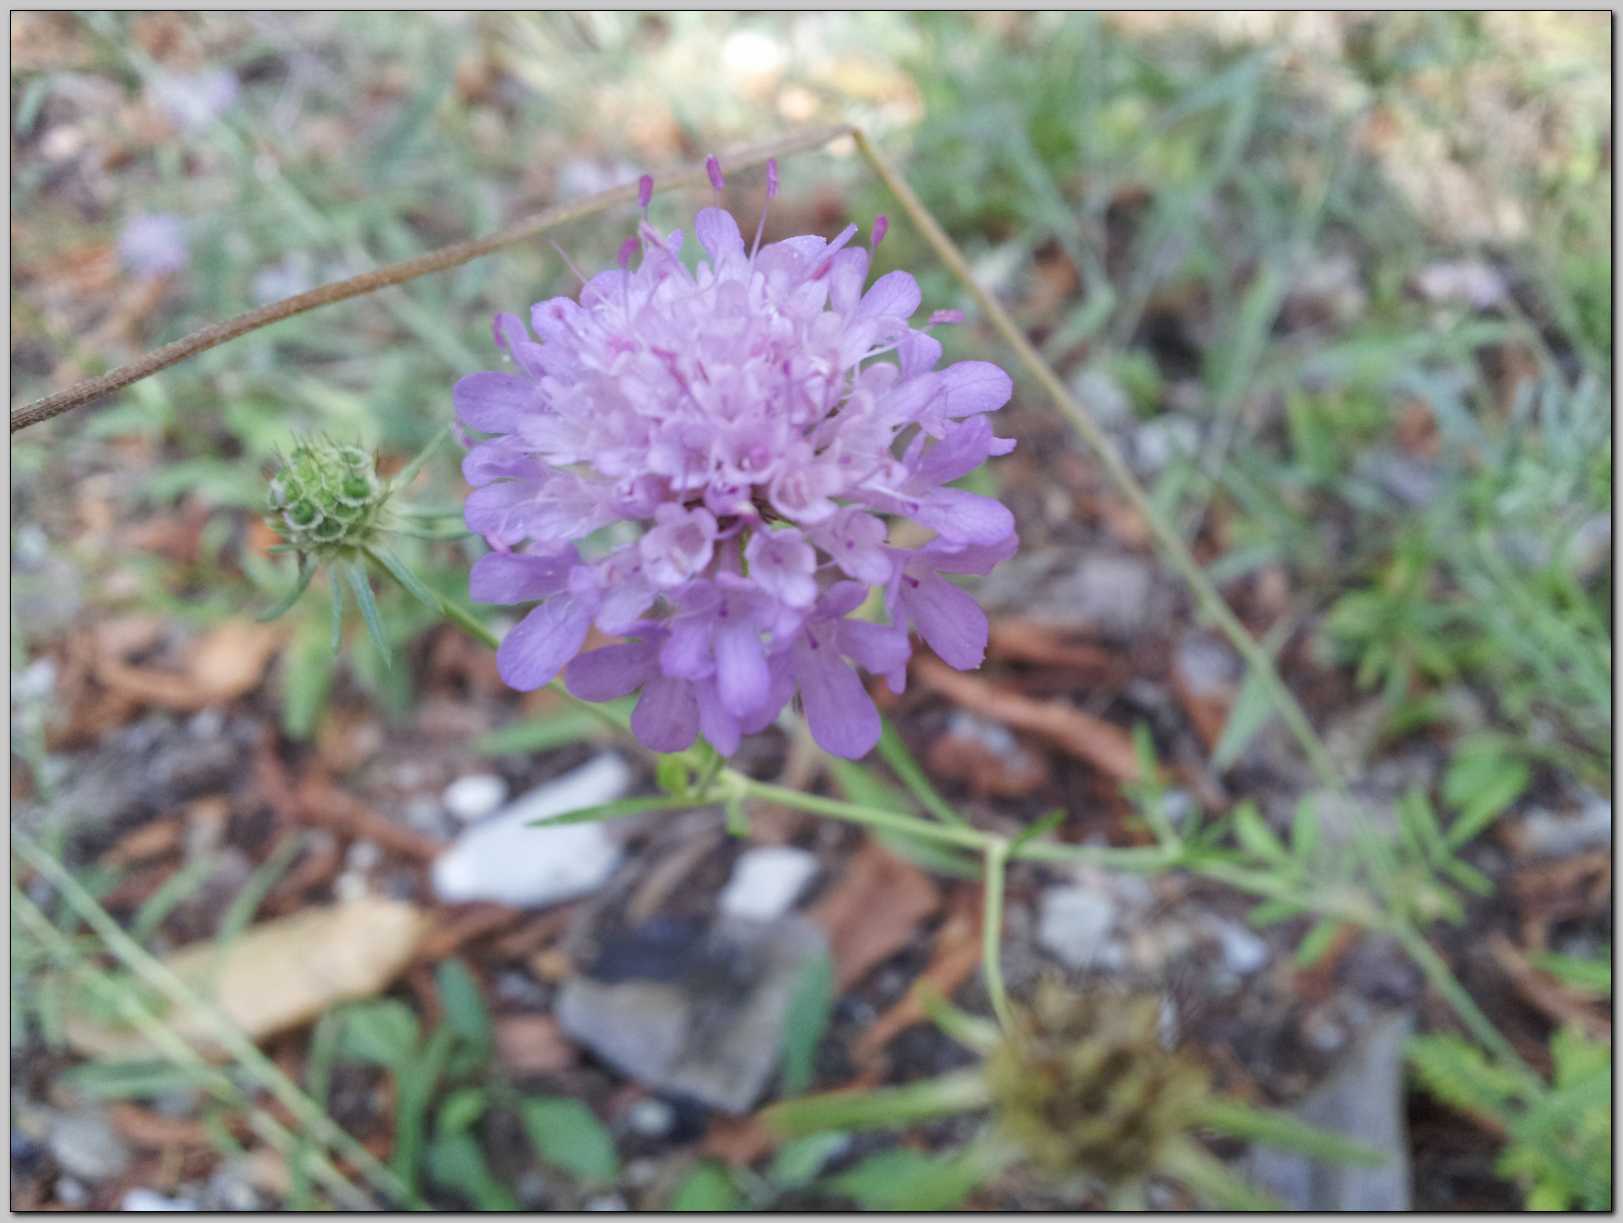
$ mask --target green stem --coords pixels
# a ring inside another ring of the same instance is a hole
[[[948,826],[914,817],[814,795],[805,794],[797,790],[758,781],[729,769],[721,775],[724,786],[733,788],[744,797],[758,798],[792,808],[874,828],[941,842],[984,852],[993,843],[1002,843],[1002,839],[970,828]]]
[[[42,850],[31,838],[14,830],[12,848],[36,869],[125,966],[168,998],[180,1010],[198,1014],[207,1021],[222,1049],[247,1069],[304,1127],[357,1166],[372,1182],[396,1200],[414,1206],[419,1202],[392,1172],[343,1129],[333,1122],[213,1004],[200,997],[170,970],[137,944],[57,860]]]
[[[1481,1010],[1444,961],[1420,931],[1404,923],[1394,923],[1387,932],[1396,938],[1430,983],[1444,998],[1477,1041],[1496,1056],[1509,1068],[1542,1088],[1542,1080]]]
[[[440,615],[492,650],[500,648],[501,640],[470,608],[435,591],[429,590]],[[625,735],[627,726],[614,717],[598,703],[583,701],[568,692],[559,679],[548,685],[568,702],[594,716],[618,734]],[[386,574],[409,593],[416,594],[390,566],[379,564]]]
[[[987,845],[985,852],[982,971],[993,1012],[1005,1031],[1012,1033],[1014,1029],[1014,1018],[1002,972],[1001,955],[1007,844],[1000,840]]]
[[[1166,560],[1180,573],[1205,611],[1261,679],[1281,716],[1302,746],[1314,770],[1325,785],[1341,788],[1341,773],[1293,695],[1283,683],[1269,655],[1236,618],[1175,529],[1155,507],[1107,435],[1075,399],[995,298],[979,285],[963,255],[895,167],[881,154],[861,129],[851,132],[861,154],[895,197],[930,246],[978,304],[990,323],[1098,456],[1113,484],[1150,528]]]
[[[81,952],[53,926],[42,911],[13,887],[11,897],[12,911],[63,971],[83,970],[86,981],[146,1039],[175,1065],[184,1067],[210,1095],[224,1105],[242,1109],[255,1132],[286,1156],[294,1167],[301,1168],[307,1159],[337,1200],[347,1203],[347,1208],[365,1210],[374,1204],[333,1165],[324,1151],[300,1139],[269,1114],[256,1107],[228,1075],[210,1065],[143,1004],[135,991],[120,988],[111,979],[87,964]]]

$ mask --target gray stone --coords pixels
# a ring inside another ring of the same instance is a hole
[[[719,898],[720,911],[730,916],[765,921],[781,916],[791,908],[819,867],[818,858],[807,851],[790,846],[760,846],[748,850],[739,857],[727,884]]]
[[[1127,393],[1110,373],[1096,366],[1088,366],[1072,379],[1070,390],[1099,424],[1108,428],[1126,423],[1132,419],[1132,401]]]
[[[523,907],[543,907],[589,894],[607,880],[621,858],[622,846],[603,822],[544,827],[531,826],[538,820],[613,801],[623,795],[632,778],[629,768],[617,755],[605,755],[528,793],[500,813],[465,830],[434,862],[433,881],[438,898],[450,903],[483,900]]]
[[[1243,977],[1257,972],[1268,963],[1271,954],[1267,942],[1248,928],[1236,922],[1225,920],[1215,920],[1209,930],[1216,938],[1221,953],[1223,966],[1230,972]]]
[[[1121,959],[1121,949],[1112,942],[1110,937],[1115,928],[1118,907],[1114,898],[1100,889],[1086,886],[1065,886],[1048,889],[1041,898],[1037,938],[1040,945],[1070,968],[1113,967]]]
[[[70,1176],[61,1176],[56,1180],[55,1191],[56,1199],[62,1205],[72,1209],[81,1209],[87,1206],[91,1196],[88,1187],[79,1180]]]
[[[93,1110],[57,1114],[52,1120],[47,1137],[47,1148],[62,1170],[85,1181],[98,1182],[116,1177],[128,1167],[130,1154],[122,1139],[103,1114]]]
[[[808,966],[828,949],[820,928],[798,916],[764,923],[724,916],[709,931],[679,936],[637,932],[604,953],[590,975],[573,978],[562,989],[555,1012],[566,1033],[634,1080],[660,1090],[684,1094],[731,1114],[746,1113],[760,1096],[777,1064],[790,1004]]]
[[[1086,554],[1070,578],[1053,591],[1045,603],[1057,602],[1071,621],[1106,636],[1120,640],[1133,637],[1145,628],[1155,591],[1154,565],[1142,557],[1101,553]]]
[[[1384,1154],[1384,1163],[1371,1167],[1321,1161],[1299,1154],[1257,1145],[1248,1156],[1249,1180],[1278,1199],[1288,1211],[1406,1212],[1411,1206],[1411,1182],[1405,1123],[1404,1087],[1404,1047],[1413,1029],[1413,1016],[1406,1011],[1383,1015],[1371,1025],[1334,1074],[1292,1111],[1305,1123],[1343,1135]]]
[[[1152,475],[1159,472],[1175,460],[1192,458],[1199,452],[1201,445],[1201,430],[1198,421],[1180,415],[1166,414],[1148,421],[1140,427],[1135,436],[1133,453],[1136,465],[1142,473]]]
[[[1613,813],[1611,801],[1596,795],[1589,795],[1577,812],[1571,815],[1557,815],[1544,809],[1535,809],[1522,818],[1517,825],[1516,834],[1520,847],[1531,856],[1560,858],[1611,845],[1613,832]]]

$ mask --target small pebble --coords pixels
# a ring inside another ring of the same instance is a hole
[[[197,1211],[196,1205],[185,1201],[167,1197],[151,1189],[143,1187],[135,1187],[126,1192],[121,1203],[121,1210],[133,1212]]]
[[[1051,887],[1041,898],[1038,931],[1038,940],[1042,947],[1072,968],[1082,969],[1098,964],[1106,941],[1115,926],[1117,905],[1112,897],[1093,887]]]
[[[1269,947],[1265,940],[1245,927],[1233,922],[1215,922],[1212,929],[1219,943],[1225,968],[1239,976],[1247,976],[1261,969],[1269,960]]]
[[[627,1123],[631,1131],[646,1137],[659,1137],[668,1133],[676,1120],[675,1110],[668,1103],[655,1097],[647,1097],[637,1101],[628,1112]]]
[[[817,873],[819,863],[815,855],[792,846],[764,846],[751,849],[740,855],[728,883],[718,899],[721,912],[737,917],[770,920],[780,916],[791,908],[808,881]]]
[[[584,1208],[589,1211],[624,1211],[628,1209],[625,1199],[617,1194],[610,1194],[606,1195],[600,1195],[587,1200]]]
[[[74,1177],[63,1176],[58,1178],[55,1187],[55,1194],[58,1202],[70,1208],[82,1208],[88,1204],[90,1197],[88,1188]]]
[[[349,869],[363,873],[373,870],[382,859],[382,851],[376,843],[368,840],[357,840],[350,845],[345,856],[345,864]]]
[[[365,898],[369,893],[369,886],[365,876],[353,871],[345,871],[334,880],[333,891],[335,899],[341,903],[351,902]]]
[[[59,1115],[53,1119],[47,1139],[47,1145],[53,1157],[65,1172],[92,1182],[110,1179],[123,1172],[129,1161],[129,1152],[123,1140],[101,1113],[93,1110]]]
[[[503,778],[490,772],[462,776],[445,788],[441,800],[446,810],[459,821],[471,823],[493,814],[507,798],[509,787]]]

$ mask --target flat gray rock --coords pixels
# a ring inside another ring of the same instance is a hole
[[[566,1033],[629,1077],[655,1089],[683,1094],[733,1115],[747,1112],[761,1096],[779,1060],[789,1007],[809,966],[829,951],[822,930],[804,918],[789,916],[766,922],[723,916],[707,932],[679,923],[655,922],[606,948],[590,975],[572,979],[562,989],[555,1013]]]
[[[1249,1180],[1275,1197],[1286,1210],[1337,1212],[1405,1212],[1411,1209],[1411,1182],[1404,1105],[1404,1047],[1414,1027],[1410,1012],[1389,1012],[1373,1021],[1336,1072],[1292,1111],[1307,1124],[1346,1136],[1386,1155],[1384,1163],[1374,1167],[1328,1163],[1304,1155],[1261,1146],[1253,1147],[1248,1158]]]

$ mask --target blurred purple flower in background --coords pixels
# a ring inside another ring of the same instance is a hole
[[[118,250],[120,260],[129,271],[139,276],[160,276],[173,274],[185,268],[188,262],[187,227],[183,219],[172,214],[139,214],[131,218],[120,231]]]
[[[912,628],[952,667],[978,668],[987,645],[987,620],[975,601],[942,574],[984,574],[1017,548],[1013,515],[997,500],[947,486],[1015,444],[994,434],[985,417],[1011,396],[1011,378],[990,362],[964,361],[937,370],[942,345],[910,324],[921,297],[913,277],[894,270],[865,288],[871,252],[853,244],[855,225],[828,241],[812,234],[748,248],[732,215],[712,206],[697,213],[694,230],[707,258],[690,273],[679,258],[683,233],[660,234],[645,219],[615,268],[591,278],[576,300],[560,296],[533,306],[529,322],[499,314],[493,333],[515,368],[469,375],[454,386],[455,409],[463,427],[489,435],[466,454],[466,524],[494,549],[475,564],[469,585],[476,601],[506,604],[540,602],[503,639],[497,664],[509,685],[531,691],[562,673],[570,692],[603,701],[640,692],[631,723],[640,740],[660,752],[684,749],[701,732],[723,756],[770,723],[797,692],[816,742],[837,755],[860,758],[877,742],[881,721],[856,668],[884,677],[896,693],[904,687]],[[923,547],[893,546],[887,519],[909,518],[936,533]],[[854,617],[873,589],[880,590],[890,624]],[[581,653],[591,626],[625,642]]]
[[[155,78],[150,87],[153,101],[175,128],[181,131],[199,131],[227,110],[238,99],[240,88],[236,74],[227,68],[214,68],[191,73],[162,73]]]

